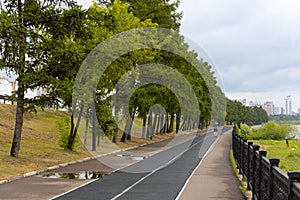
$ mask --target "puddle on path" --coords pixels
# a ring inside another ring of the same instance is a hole
[[[97,172],[95,171],[91,172],[85,171],[81,171],[83,172],[71,173],[67,173],[55,172],[51,172],[40,175],[40,177],[44,178],[61,179],[81,179],[79,180],[92,179],[101,178],[110,173],[104,172]]]

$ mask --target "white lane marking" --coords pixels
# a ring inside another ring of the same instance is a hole
[[[98,180],[98,178],[93,180],[92,180],[86,183],[76,187],[70,190],[68,190],[68,191],[58,195],[49,199],[50,200],[52,200],[60,197],[66,194],[71,193],[71,192],[76,190],[87,185],[92,183],[97,180]]]
[[[53,200],[53,199],[61,197],[76,190],[88,185],[89,184],[93,183],[95,181],[99,180],[99,178],[97,178],[89,182],[72,189],[71,189],[68,191],[51,198],[51,199],[48,200]],[[129,165],[127,166],[121,167],[116,169],[109,173],[111,174],[122,169],[127,167],[131,165]],[[112,152],[104,155],[96,156],[95,159],[98,157],[109,155],[111,155],[120,151],[114,151],[116,152]],[[194,139],[194,138],[187,140],[182,143],[178,144],[179,145]],[[176,146],[178,145],[174,145],[175,146],[169,146],[171,147],[164,150],[165,151],[170,149]],[[162,151],[160,151],[152,155],[151,156],[155,155],[159,153],[164,152]],[[123,151],[131,150],[131,148],[127,148],[126,150]],[[159,142],[165,141],[163,140]],[[146,144],[142,146],[148,145]],[[132,165],[135,164],[134,162]],[[168,162],[166,165],[169,164]],[[137,148],[139,147],[134,147]],[[192,131],[191,133],[193,133]],[[181,153],[180,155],[182,155]]]
[[[201,140],[199,141],[188,148],[184,151],[179,154],[175,157],[165,164],[154,170],[145,176],[143,177],[139,180],[127,188],[122,192],[115,196],[116,197],[111,198],[111,200],[115,200],[123,195],[138,184],[159,170],[167,166],[171,163],[177,159],[183,154],[195,146],[203,140]]]

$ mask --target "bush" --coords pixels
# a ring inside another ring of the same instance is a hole
[[[249,126],[245,124],[241,124],[240,126],[241,136],[244,138],[248,139],[252,134],[252,130]]]
[[[287,137],[288,137],[290,132],[292,129],[292,127],[288,125],[281,125],[277,124],[274,122],[269,122],[265,124],[258,128],[253,130],[253,134],[249,137],[249,139],[258,140],[262,140],[260,139],[267,140],[283,140]]]

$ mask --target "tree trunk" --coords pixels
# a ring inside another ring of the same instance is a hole
[[[174,129],[174,118],[175,118],[174,114],[171,114],[170,123],[168,130],[169,133],[172,133]]]
[[[160,129],[159,133],[162,134],[163,134],[164,124],[164,114],[161,114],[160,123]]]
[[[113,140],[112,141],[113,143],[117,143],[118,132],[118,128],[117,127],[114,131]]]
[[[142,138],[145,138],[146,131],[146,127],[147,123],[146,125],[147,118],[146,114],[143,118],[143,122],[142,133]]]
[[[155,132],[157,123],[157,116],[158,115],[154,114],[154,118],[153,127],[153,131],[152,135],[153,135],[157,132]]]
[[[128,128],[127,135],[127,140],[131,141],[131,131],[133,124],[135,116],[136,110],[138,108],[134,107],[134,109],[131,115],[131,119],[130,124]]]
[[[168,126],[169,122],[169,117],[168,112],[166,115],[164,127],[164,133],[170,133],[168,132],[168,128],[169,124]]]
[[[151,138],[152,134],[152,128],[153,130],[152,125],[152,113],[150,113],[148,117],[148,122],[147,133],[147,137],[150,138]]]
[[[187,119],[186,129],[187,131],[191,130],[191,121],[189,116]]]
[[[180,127],[181,130],[185,131],[186,118],[183,118],[183,121]]]
[[[131,132],[134,120],[136,111],[137,108],[135,107],[131,117],[131,120],[130,125],[128,131],[127,140],[131,141]]]
[[[176,134],[179,132],[180,122],[181,115],[182,114],[178,113],[176,115]]]
[[[84,105],[82,104],[80,108],[80,110],[78,118],[78,119],[75,127],[74,120],[74,116],[72,112],[71,119],[71,128],[68,140],[67,149],[69,150],[73,150],[73,144],[75,140],[79,126],[83,111]]]
[[[17,91],[19,101],[17,103],[16,113],[16,117],[14,133],[11,149],[10,154],[13,157],[18,157],[20,148],[21,138],[23,123],[24,108],[24,104],[22,100],[24,99],[24,94],[23,87],[19,87]]]
[[[198,119],[196,128],[199,129],[200,129],[200,116]]]
[[[161,116],[159,113],[157,116],[158,120],[157,118],[157,124],[156,131],[155,131],[157,135],[159,133],[160,125]]]
[[[120,141],[124,143],[126,142],[126,138],[127,132],[129,128],[131,122],[130,121],[129,119],[126,123],[125,128],[124,130]]]
[[[86,122],[85,127],[84,142],[84,146],[88,145],[87,144],[87,139],[89,124],[89,108],[87,108],[86,115]]]
[[[205,121],[204,117],[201,117],[200,120],[200,129],[204,129],[205,127]]]
[[[18,0],[17,4],[18,8],[19,26],[18,36],[20,40],[18,44],[16,44],[19,49],[18,52],[19,58],[19,62],[16,67],[18,76],[17,80],[19,84],[17,91],[17,104],[16,113],[15,126],[13,139],[10,154],[10,156],[14,157],[18,157],[20,148],[22,131],[23,124],[24,106],[24,96],[25,92],[24,85],[21,83],[23,78],[26,65],[25,59],[26,51],[26,32],[27,34],[26,26],[24,23],[23,18],[23,14],[22,1]],[[24,10],[26,6],[26,0],[24,0]]]
[[[117,143],[118,137],[118,127],[117,123],[118,117],[118,109],[116,105],[115,107],[115,112],[114,110],[115,114],[116,122],[116,127],[114,131],[112,142],[115,143]]]

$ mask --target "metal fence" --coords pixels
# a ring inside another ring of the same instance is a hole
[[[267,151],[259,150],[261,146],[253,144],[253,142],[246,142],[248,141],[237,134],[234,126],[232,133],[232,144],[233,154],[236,161],[239,172],[247,183],[247,189],[252,191],[252,198],[255,200],[300,200],[300,172],[294,171],[289,172],[286,174],[278,167],[280,160],[276,158],[266,159]]]

